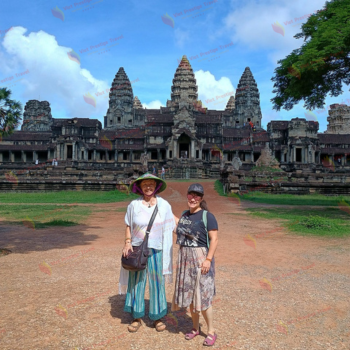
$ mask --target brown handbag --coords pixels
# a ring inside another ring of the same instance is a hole
[[[148,225],[143,243],[139,246],[133,246],[133,252],[129,251],[127,256],[125,258],[122,254],[121,263],[123,268],[129,271],[140,271],[145,269],[147,265],[147,260],[149,255],[148,242],[148,237],[156,215],[158,211],[158,206],[156,205]]]

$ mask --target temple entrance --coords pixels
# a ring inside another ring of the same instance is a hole
[[[184,134],[183,134],[179,137],[178,141],[179,145],[179,157],[181,158],[188,159],[190,156],[190,144],[191,140],[190,137]]]
[[[67,159],[72,159],[72,145],[67,145]]]

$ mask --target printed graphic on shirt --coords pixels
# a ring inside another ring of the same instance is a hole
[[[184,246],[195,247],[207,247],[207,231],[204,224],[202,219],[203,213],[202,209],[201,211],[191,214],[187,211],[179,220],[177,231],[177,244]],[[217,222],[213,214],[207,212],[207,223],[208,231],[218,229]]]

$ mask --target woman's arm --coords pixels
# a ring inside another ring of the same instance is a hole
[[[210,245],[209,250],[206,258],[211,260],[205,260],[202,264],[202,274],[204,274],[208,273],[209,270],[211,265],[211,261],[214,256],[217,247],[218,241],[218,230],[212,230],[208,232],[210,243]]]
[[[125,244],[122,252],[124,257],[126,257],[128,254],[129,250],[133,251],[131,241],[131,237],[130,226],[127,225],[126,227],[125,236]]]
[[[176,233],[177,227],[179,220],[180,219],[173,214],[174,218],[176,224],[174,229],[173,232],[175,235]]]

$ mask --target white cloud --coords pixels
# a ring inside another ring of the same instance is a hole
[[[149,109],[158,109],[162,106],[163,107],[165,106],[160,102],[162,101],[156,100],[155,101],[151,101],[151,102],[147,104],[148,103],[142,103],[143,107]]]
[[[108,106],[108,99],[105,99],[101,96],[97,97],[96,92],[106,91],[109,87],[106,82],[94,78],[90,72],[82,67],[76,62],[70,59],[67,54],[73,49],[59,45],[55,37],[43,31],[33,32],[26,36],[27,29],[20,27],[14,27],[5,37],[2,43],[4,51],[0,54],[2,58],[6,57],[7,62],[15,62],[15,65],[7,63],[7,67],[0,67],[4,75],[9,74],[9,68],[13,74],[19,72],[29,70],[28,74],[23,76],[23,80],[20,82],[24,85],[23,98],[27,100],[32,99],[37,99],[40,95],[40,100],[47,100],[51,105],[54,118],[55,116],[55,111],[64,111],[65,117],[89,117],[96,114],[102,116],[106,113]],[[93,96],[96,101],[96,107],[86,103],[82,97],[88,93]]]
[[[231,95],[235,95],[235,90],[229,78],[225,77],[222,77],[218,80],[215,79],[215,76],[208,71],[199,70],[195,72],[195,75],[198,88],[198,97],[202,102],[203,106],[207,107],[208,109],[215,110],[221,110],[225,109],[227,102]]]
[[[323,8],[324,0],[316,0],[308,2],[300,2],[296,1],[292,2],[288,0],[276,1],[277,0],[260,2],[256,0],[249,0],[241,4],[245,4],[242,6],[237,6],[237,2],[230,13],[224,18],[224,27],[221,31],[223,34],[229,32],[234,42],[243,44],[251,49],[274,49],[269,55],[271,60],[275,63],[303,43],[301,40],[296,40],[293,36],[299,32],[301,24],[307,21],[308,15],[314,13],[318,10]],[[272,25],[278,23],[277,27],[284,29],[284,36],[278,32],[274,31]]]

